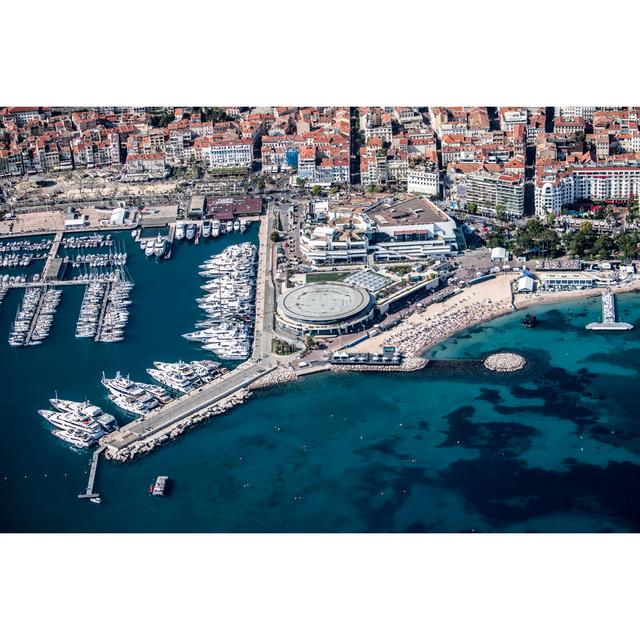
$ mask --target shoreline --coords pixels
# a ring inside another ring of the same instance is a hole
[[[532,294],[512,294],[511,287],[514,277],[508,280],[508,294],[503,286],[500,292],[500,285],[504,285],[507,278],[482,283],[464,291],[467,295],[463,298],[457,296],[441,303],[432,304],[424,311],[413,313],[389,331],[367,339],[347,351],[354,352],[379,351],[384,345],[393,345],[403,349],[408,357],[425,358],[428,351],[451,337],[485,322],[538,305],[561,303],[579,299],[600,296],[605,289],[604,287],[575,291],[553,292],[544,292]],[[614,294],[640,292],[640,279],[618,286],[610,287]],[[485,301],[479,300],[482,296],[497,293],[495,298],[489,295]]]

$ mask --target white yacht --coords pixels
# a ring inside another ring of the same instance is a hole
[[[226,224],[226,232],[229,233],[233,231],[233,223],[230,219]]]
[[[89,435],[96,440],[105,433],[96,422],[90,419],[71,412],[59,413],[47,410],[39,410],[38,413],[52,425],[60,429],[73,429]]]
[[[173,373],[162,371],[158,369],[148,368],[147,372],[152,378],[170,388],[182,393],[187,393],[195,388],[191,382],[179,373]]]
[[[212,224],[211,233],[212,237],[217,238],[220,234],[220,223],[218,220],[214,220]]]
[[[88,402],[79,402],[64,400],[57,398],[49,399],[52,406],[57,410],[64,413],[69,412],[76,413],[96,422],[104,431],[111,431],[118,428],[117,422],[114,416],[105,412],[99,407]]]
[[[185,238],[185,224],[181,222],[177,222],[179,223],[176,223],[175,232],[175,239],[177,240],[181,240]]]
[[[233,223],[233,230],[236,232],[240,231],[240,222],[237,218]]]
[[[86,448],[92,445],[94,441],[90,437],[85,434],[71,430],[53,429],[52,434],[58,438],[78,448]]]
[[[109,394],[109,399],[124,412],[136,415],[143,415],[151,411],[153,407],[151,407],[147,404],[136,400],[134,397],[121,394]]]
[[[196,225],[194,224],[188,224],[186,228],[186,239],[188,240],[192,240],[195,238],[196,232]]]
[[[158,236],[153,246],[154,255],[159,258],[165,254],[166,250],[166,239],[161,236],[159,233]]]
[[[206,220],[203,222],[202,231],[202,235],[205,239],[206,238],[210,237],[212,230],[212,224],[210,220]]]
[[[154,255],[154,241],[152,240],[148,240],[144,251],[146,257],[150,257]]]

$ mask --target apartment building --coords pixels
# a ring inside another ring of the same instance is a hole
[[[440,172],[434,167],[429,167],[422,165],[418,165],[411,168],[407,171],[407,191],[411,193],[430,195],[436,197],[440,195]]]
[[[488,215],[496,215],[500,210],[508,218],[518,218],[524,216],[524,180],[519,176],[505,173],[497,174],[482,170],[466,175],[466,204],[475,204],[479,212]]]

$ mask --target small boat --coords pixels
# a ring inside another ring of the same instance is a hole
[[[168,480],[168,476],[158,476],[154,484],[149,487],[149,493],[155,496],[164,496],[166,485]]]
[[[192,240],[195,238],[196,232],[196,225],[192,224],[188,224],[186,230],[186,239],[188,240]]]
[[[233,231],[233,223],[230,219],[226,224],[226,232],[229,233]]]
[[[212,237],[217,238],[220,234],[220,223],[218,220],[214,220],[212,225],[211,232]]]
[[[98,496],[90,498],[90,502],[98,504],[101,504],[101,498]]]
[[[211,221],[207,220],[203,222],[202,231],[202,235],[205,239],[206,238],[210,237],[212,230],[212,225]]]
[[[240,231],[240,222],[237,218],[233,223],[233,230],[236,232]]]
[[[175,238],[176,240],[180,240],[185,238],[185,227],[184,223],[180,222],[176,224],[175,231]]]
[[[532,328],[536,326],[537,324],[537,319],[535,315],[527,314],[526,315],[522,322],[522,326],[528,328]]]

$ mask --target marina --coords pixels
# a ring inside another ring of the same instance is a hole
[[[24,291],[22,302],[16,313],[9,338],[9,344],[14,347],[39,345],[48,337],[55,313],[62,294],[61,290],[53,288],[31,288]]]
[[[182,335],[188,340],[200,342],[203,349],[210,351],[225,360],[242,360],[250,357],[255,309],[256,264],[258,251],[252,243],[242,243],[228,248],[220,254],[206,261],[201,266],[200,275],[207,279],[207,283],[202,286],[207,295],[197,299],[198,306],[206,313],[206,319],[197,323],[195,331]]]

